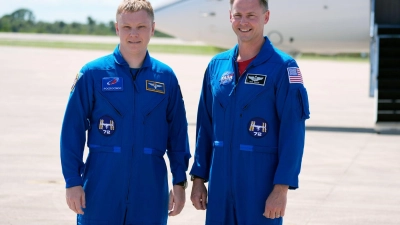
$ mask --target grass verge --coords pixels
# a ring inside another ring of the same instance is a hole
[[[115,44],[99,43],[80,43],[58,42],[30,41],[29,41],[0,39],[0,45],[5,46],[33,47],[46,48],[74,49],[95,50],[100,50],[113,51],[116,46]],[[183,54],[191,54],[210,55],[214,55],[221,52],[225,50],[225,49],[218,48],[210,46],[202,46],[180,45],[149,45],[148,48],[150,52],[168,53]]]
[[[94,50],[98,50],[113,51],[116,45],[115,44],[99,43],[83,43],[61,42],[28,41],[24,40],[18,40],[0,39],[0,46],[9,46],[30,47],[49,48],[72,49]],[[150,52],[182,54],[212,55],[219,53],[226,50],[226,49],[219,48],[211,46],[183,45],[154,45],[150,44],[148,48]],[[318,54],[304,53],[296,57],[296,59],[315,60],[328,60],[356,62],[369,62],[369,56],[361,57],[361,54],[356,53],[352,54],[323,55]]]

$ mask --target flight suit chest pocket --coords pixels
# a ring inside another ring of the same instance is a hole
[[[229,96],[234,87],[234,82],[228,83],[222,83],[219,81],[214,81],[213,80],[211,89],[214,97],[223,108],[225,108],[229,103]]]
[[[124,128],[122,109],[116,107],[117,104],[115,103],[109,98],[105,96],[99,90],[97,93],[90,120],[90,127],[88,133],[88,145],[105,146],[121,146],[122,142],[122,136]]]
[[[150,115],[151,114],[157,113],[157,111],[158,111],[165,114],[166,108],[161,106],[166,102],[164,101],[166,97],[165,94],[151,93],[146,93],[146,96],[142,96],[144,97],[140,99],[141,103],[140,106],[142,109],[143,115],[146,117]],[[162,117],[165,118],[165,117],[166,116]]]
[[[168,101],[168,96],[163,94],[153,93],[147,93],[146,97],[141,99],[139,105],[135,106],[141,108],[143,121],[143,128],[136,128],[140,135],[143,135],[143,139],[144,147],[149,148],[145,152],[145,154],[157,155],[158,149],[162,149],[167,141],[168,127],[167,121]],[[156,137],[157,141],[153,138]]]

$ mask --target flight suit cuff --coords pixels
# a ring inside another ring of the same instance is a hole
[[[288,185],[289,187],[289,189],[293,190],[298,188],[298,179],[287,179],[287,176],[286,179],[280,176],[275,176],[275,178],[273,184],[276,185]]]
[[[204,172],[197,168],[196,169],[193,165],[192,169],[189,174],[192,176],[194,176],[201,177],[206,183],[209,179],[209,175],[208,177],[209,174]]]
[[[181,171],[183,172],[177,172],[173,174],[172,182],[174,186],[175,185],[179,183],[187,180],[186,174],[185,171]]]
[[[81,177],[72,177],[74,178],[69,178],[65,180],[66,182],[66,188],[68,188],[76,186],[83,186],[83,182]]]

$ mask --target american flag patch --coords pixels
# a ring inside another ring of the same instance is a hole
[[[288,71],[289,83],[299,83],[303,84],[303,81],[301,72],[299,68],[297,67],[288,67],[287,70]]]

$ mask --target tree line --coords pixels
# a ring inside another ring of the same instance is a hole
[[[11,32],[34,33],[40,33],[63,34],[70,34],[93,35],[115,35],[114,20],[107,23],[100,23],[96,22],[93,18],[87,16],[87,20],[86,24],[78,23],[79,22],[66,23],[62,21],[57,21],[53,23],[38,21],[36,23],[34,14],[31,10],[27,9],[18,9],[12,13],[4,15],[0,19],[0,32]],[[156,30],[154,36],[159,37],[172,37],[168,35],[163,33]]]

